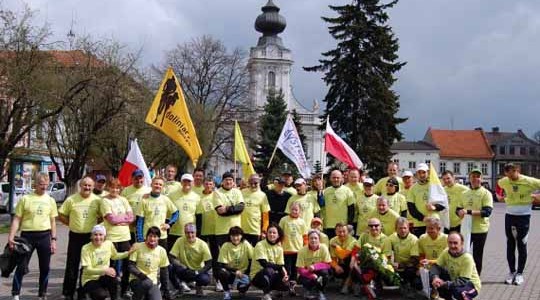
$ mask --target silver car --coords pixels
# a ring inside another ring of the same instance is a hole
[[[0,213],[4,213],[7,212],[9,203],[10,186],[9,182],[4,182],[0,183]],[[15,190],[15,194],[13,206],[13,210],[21,197],[26,194],[30,192],[19,187],[18,189],[16,186]]]
[[[66,188],[65,183],[61,182],[50,182],[48,188],[48,192],[51,197],[55,199],[56,202],[62,202],[65,200],[66,196]]]

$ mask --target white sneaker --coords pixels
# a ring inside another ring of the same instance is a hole
[[[506,277],[504,282],[506,283],[504,284],[509,284],[509,285],[513,283],[514,282],[515,274],[515,273],[510,272]]]
[[[222,299],[226,300],[230,300],[232,299],[231,294],[231,292],[229,291],[225,291],[224,294],[224,298]]]
[[[182,293],[186,293],[191,292],[191,288],[183,281],[181,283],[181,289]]]
[[[514,280],[514,285],[518,285],[519,287],[519,285],[523,284],[524,280],[523,275],[522,273],[516,273]]]
[[[319,292],[319,300],[327,300],[327,299],[323,292]]]
[[[19,300],[19,295],[14,295],[12,299],[13,300]]]
[[[272,298],[270,294],[268,293],[266,294],[264,294],[261,299],[262,300],[272,300]]]
[[[218,292],[223,292],[223,287],[220,281],[218,280],[216,283],[215,291]]]

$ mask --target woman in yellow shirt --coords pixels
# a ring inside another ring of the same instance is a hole
[[[315,296],[318,291],[318,300],[325,300],[324,289],[328,280],[331,267],[330,264],[332,260],[330,256],[330,253],[326,245],[320,243],[320,237],[318,231],[312,229],[308,234],[308,245],[303,247],[298,253],[298,257],[296,262],[296,266],[298,270],[299,280],[305,290],[305,299]]]
[[[23,196],[16,206],[15,213],[10,229],[8,237],[8,243],[11,250],[15,245],[14,236],[20,228],[21,232],[21,237],[27,239],[30,246],[30,257],[36,249],[38,255],[39,263],[39,284],[38,295],[39,299],[44,299],[47,291],[51,255],[56,252],[56,226],[55,219],[58,215],[55,200],[46,193],[49,183],[49,178],[47,174],[39,174],[36,179],[36,185],[35,192],[31,194]],[[13,280],[12,290],[13,300],[18,300],[22,284],[22,280],[24,275],[24,268],[17,267]]]

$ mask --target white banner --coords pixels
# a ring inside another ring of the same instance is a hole
[[[292,161],[297,167],[301,176],[308,179],[311,175],[311,170],[306,159],[302,144],[300,139],[296,128],[292,119],[289,114],[281,133],[277,143],[277,147],[282,151],[284,155]]]

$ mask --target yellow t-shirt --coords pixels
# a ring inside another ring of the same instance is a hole
[[[87,198],[83,198],[78,192],[68,197],[63,203],[59,210],[58,209],[59,214],[63,215],[69,218],[69,225],[70,231],[77,233],[90,233],[93,227],[97,224],[97,220],[99,205],[101,198],[92,193]]]
[[[356,247],[360,248],[364,245],[368,243],[373,246],[377,247],[381,249],[381,253],[386,256],[390,256],[392,253],[392,248],[391,243],[388,237],[383,233],[376,237],[373,237],[371,234],[367,233],[362,233],[357,241],[357,243]]]
[[[362,183],[358,183],[354,184],[350,183],[345,184],[345,186],[349,188],[353,193],[355,197],[355,199],[359,199],[364,193],[364,189]]]
[[[335,246],[339,246],[341,248],[345,250],[352,251],[355,246],[356,246],[357,242],[357,240],[353,237],[349,235],[347,235],[344,241],[341,241],[338,236],[333,237],[329,242],[330,246],[329,247],[330,252],[330,256],[338,261],[338,263],[343,263],[343,260],[338,257]]]
[[[336,224],[340,222],[344,223],[348,223],[348,205],[355,205],[355,198],[353,193],[347,186],[341,186],[337,188],[332,187],[328,187],[324,190],[325,208],[325,213],[324,228],[334,228]]]
[[[320,244],[319,248],[314,251],[309,249],[309,247],[307,246],[302,247],[298,253],[296,264],[296,267],[301,267],[306,268],[316,263],[324,262],[325,263],[331,263],[331,258],[329,250],[327,246],[323,244]]]
[[[536,190],[540,190],[540,179],[535,178],[523,175],[520,174],[517,181],[510,180],[507,176],[503,178],[498,181],[499,186],[503,189],[506,195],[505,198],[505,202],[507,206],[522,205],[528,205],[532,203],[531,193]]]
[[[418,240],[418,245],[419,255],[429,260],[433,260],[437,259],[440,254],[441,254],[443,250],[447,248],[447,235],[441,232],[438,237],[434,240],[426,233],[422,234]]]
[[[425,184],[415,183],[409,193],[409,197],[407,200],[408,203],[413,203],[419,212],[426,217],[432,217],[439,218],[439,214],[435,211],[429,212],[427,211],[426,206],[429,200],[429,182]],[[426,225],[423,220],[419,220],[413,217],[412,218],[415,227],[425,227]]]
[[[306,235],[309,229],[302,218],[293,218],[290,216],[285,216],[279,221],[279,226],[283,229],[284,235],[282,242],[283,250],[286,252],[298,252],[303,246],[303,236]]]
[[[161,225],[165,223],[166,219],[170,217],[173,213],[177,211],[177,207],[173,204],[167,196],[160,195],[156,198],[149,195],[148,198],[144,198],[140,200],[139,206],[137,210],[137,216],[144,218],[143,235],[144,237],[148,229],[153,226],[160,228],[161,234],[160,239],[164,239],[167,238],[167,231],[161,229]]]
[[[259,241],[254,248],[252,264],[250,274],[250,278],[254,278],[257,273],[262,270],[262,267],[258,261],[259,259],[263,259],[270,263],[273,263],[279,265],[284,265],[284,254],[283,249],[280,244],[270,245],[266,239],[265,240]]]
[[[140,201],[141,200],[143,195],[148,194],[152,191],[150,187],[143,186],[139,188],[134,187],[136,186],[131,185],[122,190],[121,195],[121,196],[126,198],[131,206],[134,213],[136,214],[137,212],[136,210]]]
[[[175,199],[171,195],[182,190],[182,186],[180,182],[176,181],[166,181],[164,185],[162,193],[165,195],[170,197],[170,199]]]
[[[176,241],[170,251],[170,254],[176,257],[180,262],[182,264],[188,267],[189,269],[197,271],[202,269],[204,266],[204,262],[212,259],[212,257],[207,243],[197,237],[194,243],[189,243],[186,237],[179,237]]]
[[[325,244],[328,248],[330,244],[329,243],[329,239],[328,234],[327,236],[324,232],[320,231],[319,230],[320,242],[321,244]]]
[[[270,211],[270,208],[266,194],[259,189],[253,191],[248,188],[243,190],[242,191],[245,207],[241,215],[241,227],[245,234],[260,235],[261,233],[262,218],[262,214]]]
[[[202,185],[198,186],[194,185],[192,187],[192,191],[196,193],[200,196],[202,197],[204,189],[204,186]]]
[[[57,206],[55,200],[47,194],[39,195],[33,193],[28,195],[24,195],[19,201],[16,206],[15,215],[21,218],[20,231],[42,231],[51,229],[51,218],[54,218],[58,216]]]
[[[120,196],[115,198],[111,199],[107,197],[102,198],[100,208],[101,210],[100,215],[105,216],[108,214],[118,215],[121,214],[125,214],[132,211],[132,209],[128,202],[126,198]],[[106,239],[115,242],[130,241],[130,234],[129,225],[115,225],[111,224],[108,220],[104,218],[103,222],[107,232]]]
[[[375,194],[370,195],[372,196],[367,196],[363,193],[360,198],[356,201],[355,205],[355,209],[357,216],[357,224],[356,233],[358,236],[362,233],[367,231],[368,227],[367,224],[369,216],[372,212],[376,210],[376,204],[378,196]]]
[[[232,206],[237,205],[240,203],[245,203],[240,189],[234,188],[227,190],[220,188],[217,193],[215,199],[214,208],[217,208],[219,206]],[[221,235],[228,234],[230,228],[234,226],[241,226],[241,214],[234,215],[228,216],[221,216],[217,213],[216,220],[215,235]]]
[[[384,214],[380,214],[377,210],[373,210],[369,216],[368,219],[372,218],[376,218],[380,220],[382,227],[382,231],[385,235],[389,236],[395,232],[395,227],[396,221],[400,216],[394,211],[390,209]]]
[[[286,209],[285,211],[287,214],[290,213],[290,207],[292,203],[297,202],[300,204],[301,210],[301,216],[303,220],[304,220],[306,224],[311,224],[311,220],[314,218],[315,214],[320,211],[320,207],[314,194],[306,193],[305,195],[301,195],[297,194],[290,197],[286,205]]]
[[[458,257],[454,257],[449,254],[447,249],[442,252],[442,253],[437,260],[437,265],[446,269],[447,269],[451,280],[455,280],[459,277],[464,277],[470,279],[479,294],[481,287],[481,281],[476,268],[472,255],[468,253],[464,253]]]
[[[98,280],[102,274],[95,274],[89,271],[89,268],[94,269],[99,269],[103,270],[107,269],[110,265],[110,260],[113,259],[114,260],[123,259],[128,257],[128,252],[118,253],[117,252],[112,242],[106,239],[101,246],[97,247],[90,242],[86,244],[82,247],[81,254],[81,266],[83,267],[82,278],[81,278],[83,287],[88,281],[94,280]]]
[[[378,181],[377,182],[374,187],[374,194],[381,195],[386,192],[386,186],[387,182],[390,177],[387,176],[387,177],[382,178]],[[396,177],[396,178],[398,181],[399,186],[399,190],[402,190],[403,188],[403,181],[401,177]]]
[[[445,190],[447,194],[448,198],[449,206],[450,227],[455,227],[461,225],[461,219],[456,213],[456,209],[461,202],[463,197],[464,192],[468,191],[470,189],[466,186],[458,183],[455,183],[452,187],[445,186]]]
[[[199,208],[200,210],[200,196],[196,193],[192,191],[185,193],[181,190],[178,191],[169,195],[169,197],[179,211],[180,214],[178,220],[171,228],[169,232],[170,235],[180,236],[184,236],[184,228],[185,224],[191,223],[196,224],[196,213],[200,213]]]
[[[395,211],[400,216],[402,211],[407,211],[407,202],[406,197],[399,193],[394,193],[396,194],[390,195],[384,194],[384,197],[388,200],[388,204],[391,210]]]
[[[250,261],[253,257],[253,247],[245,240],[239,244],[235,245],[230,242],[223,244],[219,252],[218,262],[225,264],[234,269],[239,270],[244,273],[246,272]]]
[[[412,266],[411,263],[410,258],[414,256],[419,257],[418,241],[417,237],[410,233],[404,238],[399,237],[397,232],[389,236],[390,241],[394,255],[394,261],[407,266]]]
[[[159,269],[165,267],[169,266],[169,262],[166,250],[158,245],[156,248],[152,249],[146,246],[144,242],[135,244],[136,250],[130,255],[129,260],[135,262],[138,269],[148,277],[151,279],[154,284],[158,284],[157,277]],[[130,275],[130,281],[137,279],[134,275]]]
[[[214,203],[214,199],[217,192],[213,192],[209,194],[202,193],[200,199],[198,211],[202,213],[202,226],[200,236],[215,235],[215,224],[217,216],[217,212],[215,210]]]
[[[462,202],[457,206],[467,210],[481,210],[482,207],[489,207],[493,208],[493,203],[492,194],[488,190],[483,187],[479,187],[479,188],[466,191],[463,195]],[[472,229],[471,233],[483,233],[488,232],[490,223],[489,218],[490,217],[472,216]]]

